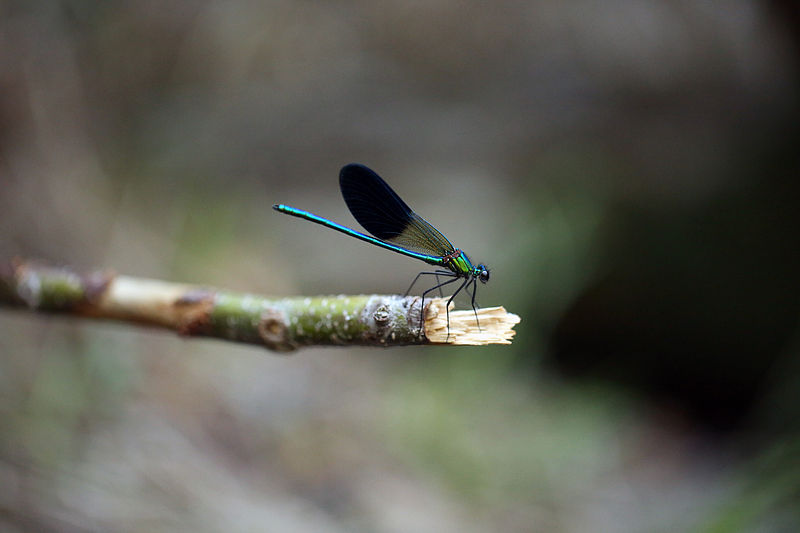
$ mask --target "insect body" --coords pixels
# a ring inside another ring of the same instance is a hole
[[[461,282],[447,302],[448,338],[449,334],[449,306],[457,294],[465,289],[471,296],[471,304],[478,323],[475,296],[477,281],[485,283],[489,280],[489,271],[484,264],[473,264],[463,251],[454,247],[446,237],[424,219],[411,210],[380,176],[366,166],[358,164],[348,164],[340,170],[340,188],[346,204],[355,218],[371,235],[367,235],[306,211],[281,204],[272,205],[279,212],[308,220],[377,246],[417,259],[440,268],[431,272],[419,272],[406,293],[407,295],[421,276],[432,275],[438,280],[435,286],[424,291],[422,295],[422,308],[424,312],[424,299],[431,291],[438,290],[442,294],[441,288],[457,282]],[[450,278],[443,281],[439,278]]]

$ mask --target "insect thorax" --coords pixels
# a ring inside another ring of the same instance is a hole
[[[466,277],[473,275],[475,269],[471,262],[464,252],[459,249],[457,249],[443,259],[445,259],[443,266],[444,266],[458,275]]]

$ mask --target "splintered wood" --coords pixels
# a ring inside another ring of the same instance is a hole
[[[425,335],[431,343],[465,345],[511,344],[511,340],[515,334],[513,327],[520,322],[520,316],[507,312],[503,307],[477,308],[478,322],[477,324],[473,310],[463,310],[453,311],[451,304],[449,331],[448,335],[447,313],[445,308],[446,300],[442,299],[433,299],[427,307],[425,326]]]

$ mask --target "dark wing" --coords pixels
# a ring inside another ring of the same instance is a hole
[[[452,252],[455,248],[442,234],[426,221],[411,210],[399,196],[374,171],[360,164],[350,164],[343,167],[340,173],[340,187],[345,201],[349,209],[358,222],[370,233],[380,239],[411,250],[435,256],[443,256]]]

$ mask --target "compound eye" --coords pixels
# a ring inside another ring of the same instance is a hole
[[[479,275],[479,279],[482,283],[486,283],[489,279],[489,274],[488,270],[482,270]]]

